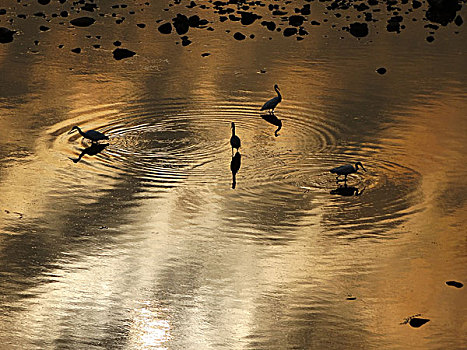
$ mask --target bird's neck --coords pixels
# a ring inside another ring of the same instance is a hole
[[[84,136],[84,132],[78,127],[75,128],[78,130],[79,134],[82,134],[80,135]]]
[[[235,136],[235,126],[232,126],[232,136]]]
[[[275,90],[278,96],[279,100],[283,99],[282,98],[282,97],[278,89],[279,88],[275,88]]]

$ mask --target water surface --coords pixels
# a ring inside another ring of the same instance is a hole
[[[189,29],[191,44],[183,48],[179,34],[159,34],[157,19],[170,20],[179,11],[190,12],[185,8],[126,1],[129,7],[113,9],[103,3],[100,12],[75,14],[69,5],[11,4],[0,18],[0,25],[19,30],[13,42],[0,46],[0,296],[0,339],[8,349],[80,348],[93,349],[351,349],[462,348],[467,341],[465,289],[445,285],[446,280],[465,282],[467,260],[465,241],[467,178],[466,153],[467,40],[462,26],[449,25],[438,30],[434,43],[426,42],[427,28],[406,16],[407,29],[399,34],[385,32],[385,21],[372,24],[369,36],[359,39],[340,29],[345,19],[331,18],[321,3],[312,4],[312,17],[321,21],[301,42],[267,30],[258,23],[247,27],[233,21],[221,22],[211,10],[190,9],[209,21],[214,30]],[[273,84],[279,84],[284,99],[275,112],[284,125],[275,137],[276,127],[261,119],[260,106],[274,95]],[[103,132],[111,138],[102,149],[90,149],[90,142],[68,132],[74,125]],[[334,166],[362,161],[367,171],[351,175],[345,189],[328,170]],[[232,121],[241,140],[241,165],[232,190],[230,135]],[[99,20],[87,29],[68,26],[69,19],[81,15],[89,15]],[[116,39],[137,55],[117,62],[112,56]],[[70,18],[52,17],[50,23],[33,14],[42,10],[49,15],[65,8],[70,12]],[[406,318],[420,314],[431,321],[417,329],[403,323]],[[238,30],[256,37],[237,42],[231,35]],[[45,22],[51,30],[40,33],[36,28]],[[375,72],[381,66],[388,70],[383,76]],[[77,46],[83,49],[79,55],[69,51]],[[16,16],[21,13],[31,14],[25,21]],[[117,26],[114,18],[126,18]]]

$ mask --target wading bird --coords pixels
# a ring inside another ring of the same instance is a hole
[[[236,135],[235,134],[235,123],[233,122],[231,123],[232,135],[230,139],[230,143],[232,148],[232,156],[234,148],[238,151],[238,150],[241,146],[241,142],[239,137]]]
[[[100,132],[93,130],[91,130],[84,132],[77,126],[73,126],[69,133],[67,134],[71,134],[74,130],[78,130],[78,131],[83,137],[92,141],[93,143],[102,140],[107,140],[110,138],[109,137]]]
[[[354,168],[354,166],[350,164],[344,165],[331,169],[330,172],[337,175],[336,179],[336,183],[343,180],[339,180],[339,176],[344,175],[345,177],[343,181],[346,182],[347,176],[350,174],[355,173],[357,172],[359,168],[358,169],[359,165],[366,173],[366,169],[363,166],[361,162],[356,162]]]
[[[282,100],[282,97],[280,93],[279,88],[277,84],[274,85],[274,90],[275,90],[278,96],[277,96],[273,98],[268,101],[262,106],[261,111],[265,110],[269,110],[269,113],[273,114],[276,107]]]

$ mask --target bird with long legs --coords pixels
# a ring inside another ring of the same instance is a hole
[[[231,123],[232,135],[230,139],[230,144],[232,148],[232,157],[234,154],[234,148],[238,151],[241,146],[241,142],[239,137],[235,134],[235,123],[233,122]]]
[[[282,96],[281,96],[279,88],[277,84],[274,85],[274,90],[276,91],[277,95],[277,96],[269,100],[261,107],[261,111],[265,110],[269,110],[270,115],[271,114],[274,114],[274,110],[278,104],[282,101]]]
[[[85,132],[82,131],[80,127],[74,125],[68,134],[70,134],[75,130],[77,130],[81,136],[87,139],[91,140],[92,144],[93,143],[103,140],[107,140],[110,138],[109,137],[102,133],[98,131],[94,130],[89,130]]]
[[[361,162],[356,162],[355,165],[349,164],[344,165],[336,167],[330,170],[330,172],[337,175],[336,178],[336,182],[342,181],[346,182],[347,181],[347,177],[349,174],[356,173],[359,169],[360,166],[366,173],[366,169],[363,166]],[[339,180],[340,175],[341,176],[345,176],[343,180]]]

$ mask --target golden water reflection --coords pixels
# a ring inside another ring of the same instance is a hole
[[[175,44],[179,37],[159,35],[153,26],[147,29],[110,26],[110,17],[82,32],[52,23],[36,54],[26,53],[26,31],[36,28],[32,24],[0,53],[1,77],[6,88],[0,94],[0,180],[1,342],[10,348],[50,348],[54,347],[179,349],[200,348],[353,348],[461,348],[466,339],[464,290],[446,286],[445,280],[464,280],[466,263],[464,227],[466,223],[465,108],[465,34],[428,44],[412,44],[425,34],[416,30],[397,37],[383,34],[370,40],[336,39],[324,25],[300,43],[276,33],[264,34],[261,27],[249,27],[257,39],[238,43],[216,28],[212,33],[189,31],[193,44],[185,48]],[[330,167],[361,160],[369,172],[352,176],[348,185],[366,189],[358,196],[337,196],[329,194],[336,186]],[[77,135],[66,134],[74,124],[110,135],[109,145],[96,155],[74,163],[69,161],[90,144]],[[259,106],[272,96],[274,83],[279,83],[284,99],[275,112],[284,124],[277,138],[275,128],[260,118]],[[235,121],[242,144],[242,159],[235,190],[231,185],[230,123]],[[118,38],[138,54],[129,60],[114,61],[110,55]],[[139,13],[138,21],[150,23],[160,16],[160,3]],[[431,321],[417,330],[400,322],[418,313]],[[90,50],[89,41],[101,33],[103,50]],[[68,49],[74,45],[85,48],[80,55],[70,54]],[[382,77],[375,72],[376,66],[386,66],[389,72]],[[56,45],[64,41],[67,51],[59,51]]]

